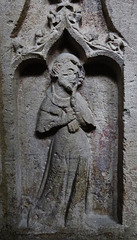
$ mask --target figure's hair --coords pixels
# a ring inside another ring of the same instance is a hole
[[[53,63],[52,69],[50,74],[52,78],[55,81],[56,80],[58,76],[59,70],[65,63],[70,62],[77,66],[79,69],[84,80],[85,74],[85,72],[83,67],[81,63],[80,62],[77,57],[72,54],[68,53],[63,53],[59,55]]]

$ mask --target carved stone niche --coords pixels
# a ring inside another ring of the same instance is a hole
[[[20,234],[24,234],[24,238],[33,234],[40,239],[43,233],[49,239],[68,236],[73,233],[76,240],[78,235],[83,236],[87,239],[97,231],[107,231],[104,229],[118,229],[122,223],[123,193],[123,157],[122,153],[123,131],[122,113],[123,109],[123,74],[122,70],[124,49],[124,41],[117,32],[111,32],[103,15],[103,4],[99,1],[91,1],[90,11],[93,6],[96,14],[96,7],[101,15],[89,13],[92,20],[86,33],[82,24],[87,20],[82,14],[83,1],[60,1],[50,1],[46,3],[48,12],[45,25],[40,24],[41,28],[34,32],[33,46],[26,47],[22,39],[25,28],[20,29],[21,34],[13,40],[13,63],[16,99],[16,144],[17,148],[16,155],[16,176],[18,180],[18,186],[16,191],[17,207],[15,211],[14,226]],[[89,27],[92,23],[92,31]],[[97,21],[98,27],[94,26]]]
[[[64,92],[61,87],[56,89],[56,81],[53,80],[54,76],[48,72],[46,64],[41,60],[35,59],[27,60],[21,64],[17,70],[18,86],[17,108],[18,110],[18,133],[17,137],[18,141],[19,166],[20,170],[19,176],[20,182],[20,188],[19,192],[20,206],[18,227],[20,231],[24,230],[31,235],[32,233],[39,234],[43,233],[54,234],[60,232],[64,232],[68,233],[80,228],[82,232],[89,232],[95,228],[105,227],[114,227],[122,221],[122,196],[121,192],[122,186],[122,151],[121,153],[123,130],[122,119],[123,83],[121,70],[116,62],[108,57],[101,56],[90,59],[83,65],[76,55],[65,52],[57,56],[51,63],[51,69],[54,73],[60,68],[63,72],[60,73],[69,79],[71,73],[65,72],[65,63],[68,72],[68,64],[71,70],[76,68],[76,63],[81,68],[84,66],[85,77],[82,84],[75,89],[73,94],[68,90]],[[56,62],[61,56],[65,57],[63,66],[57,61],[57,70],[54,66]]]

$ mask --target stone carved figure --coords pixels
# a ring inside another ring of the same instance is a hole
[[[92,112],[89,108],[87,103],[78,91],[79,86],[81,86],[84,79],[84,70],[78,59],[74,55],[67,53],[63,53],[58,56],[53,65],[51,73],[52,82],[46,93],[46,96],[41,105],[36,130],[41,133],[45,133],[53,135],[49,151],[46,167],[38,195],[38,199],[34,208],[29,215],[29,226],[38,229],[42,228],[48,232],[57,230],[58,228],[66,226],[69,222],[81,224],[86,214],[86,210],[89,211],[88,206],[88,195],[91,179],[91,168],[92,160],[89,143],[85,131],[89,132],[95,129]]]

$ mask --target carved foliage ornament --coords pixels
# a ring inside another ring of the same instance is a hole
[[[78,27],[82,20],[81,9],[74,10],[73,4],[72,4],[68,1],[62,1],[61,3],[57,4],[56,10],[54,11],[50,11],[50,14],[48,16],[48,20],[50,28],[56,28],[60,22],[64,22],[69,23],[73,25],[75,25],[75,27]]]
[[[45,47],[47,50],[48,43],[55,38],[60,38],[62,33],[66,29],[69,33],[70,29],[75,37],[75,40],[79,39],[79,41],[83,43],[82,45],[87,49],[86,52],[88,52],[88,56],[92,57],[96,51],[108,51],[112,52],[116,55],[118,55],[122,60],[124,52],[124,48],[126,44],[124,40],[115,33],[111,32],[107,33],[103,40],[99,40],[99,34],[88,33],[88,35],[84,34],[80,31],[81,27],[82,19],[82,12],[78,4],[74,4],[68,0],[62,1],[56,4],[55,10],[51,9],[47,17],[47,21],[46,25],[50,28],[43,27],[35,33],[34,39],[35,41],[35,45],[31,47],[27,48],[22,44],[20,38],[18,37],[13,40],[13,45],[14,53],[13,63],[22,56],[26,56],[30,54],[36,54],[42,56],[46,59],[45,52]]]

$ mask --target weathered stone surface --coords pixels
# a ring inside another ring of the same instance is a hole
[[[114,0],[82,0],[72,1],[40,0],[13,1],[1,0],[0,21],[1,25],[0,36],[1,48],[0,75],[0,221],[1,239],[27,240],[60,239],[129,239],[133,240],[137,238],[137,156],[137,74],[136,64],[137,60],[137,32],[136,28],[137,8],[137,2],[133,0],[122,1]],[[49,132],[50,128],[54,128],[58,131]],[[80,81],[80,71],[83,75]],[[55,154],[63,158],[56,158]]]

